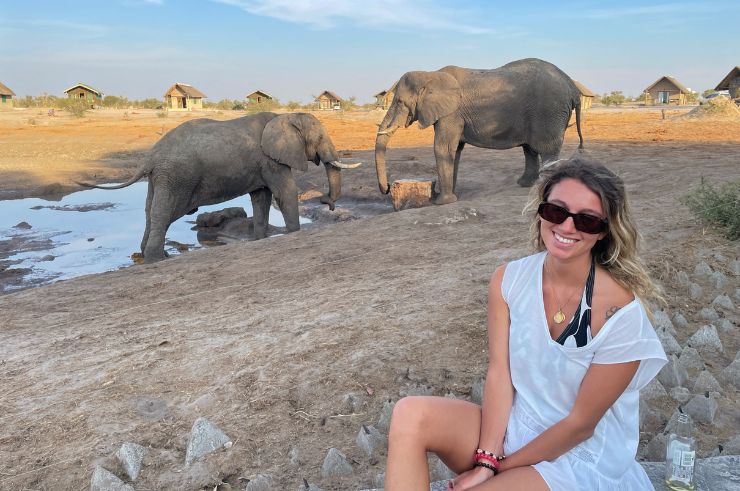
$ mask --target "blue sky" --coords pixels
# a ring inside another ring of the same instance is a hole
[[[0,81],[20,95],[60,94],[78,81],[91,85],[107,95],[123,95],[133,99],[159,98],[174,81],[192,84],[206,94],[209,100],[240,99],[257,88],[272,94],[284,102],[291,100],[307,102],[324,90],[331,90],[343,97],[355,96],[358,102],[370,102],[373,94],[388,87],[407,70],[434,70],[450,64],[490,69],[520,58],[537,57],[552,62],[597,93],[619,90],[634,96],[662,75],[671,75],[698,92],[714,87],[740,60],[740,31],[736,23],[736,0],[659,2],[641,1],[535,1],[523,2],[426,0],[105,0],[0,0]]]

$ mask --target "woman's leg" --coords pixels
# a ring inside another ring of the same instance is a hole
[[[534,467],[530,466],[525,466],[508,470],[481,484],[471,489],[470,491],[550,491],[549,487],[545,481]]]
[[[397,402],[393,411],[389,435],[389,444],[385,480],[385,491],[427,491],[429,487],[429,472],[427,462],[427,451],[436,453],[452,470],[458,473],[471,469],[473,462],[472,458],[479,441],[481,416],[481,406],[465,401],[441,397],[426,397],[418,396],[404,398]]]

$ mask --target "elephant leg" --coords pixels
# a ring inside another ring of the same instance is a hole
[[[142,240],[140,249],[143,256],[147,244],[151,226],[151,221],[150,217],[151,211],[151,207],[153,196],[153,185],[150,179],[148,185],[148,190],[145,207],[145,215],[146,219],[145,229]]]
[[[263,188],[250,192],[250,196],[253,209],[253,225],[255,240],[262,239],[266,237],[268,223],[269,221],[269,212],[272,199],[272,192],[267,188]]]
[[[174,198],[169,190],[158,188],[155,187],[151,202],[149,216],[149,231],[145,247],[143,251],[145,263],[155,262],[164,259],[166,255],[164,248],[166,233],[170,224],[178,218],[174,212]]]
[[[453,192],[455,191],[457,182],[458,170],[461,154],[464,147],[465,143],[461,141],[458,145],[455,155],[454,163],[453,180]]]
[[[460,138],[462,134],[462,123],[457,124],[449,123],[443,124],[440,120],[433,126],[435,127],[434,150],[438,173],[440,194],[433,199],[434,204],[447,204],[457,201],[457,197],[453,191],[454,187],[455,163],[456,152],[460,145]]]
[[[518,184],[523,187],[528,187],[532,186],[538,177],[539,173],[539,154],[527,144],[522,145],[525,157],[525,169],[523,174],[517,181]]]
[[[298,208],[298,188],[293,177],[290,167],[280,165],[278,172],[263,173],[263,178],[276,200],[284,219],[288,233],[300,230]]]

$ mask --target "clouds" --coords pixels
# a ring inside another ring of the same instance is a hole
[[[583,12],[582,16],[589,19],[597,20],[620,19],[618,18],[641,16],[650,16],[651,19],[655,19],[655,16],[675,14],[680,14],[689,15],[707,8],[707,4],[693,3],[663,3],[663,4],[631,6],[597,9],[587,10]]]
[[[269,17],[292,23],[307,25],[316,29],[328,29],[347,23],[366,27],[410,30],[438,30],[458,32],[468,34],[486,34],[492,30],[469,21],[476,16],[469,10],[445,7],[431,0],[243,0],[211,0],[218,3],[234,6],[254,15]]]

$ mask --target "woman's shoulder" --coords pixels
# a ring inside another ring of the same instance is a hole
[[[606,268],[597,267],[596,273],[596,277],[592,302],[592,315],[591,328],[594,336],[604,324],[620,310],[632,303],[635,299],[634,293],[620,283],[616,281]]]

